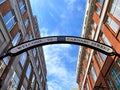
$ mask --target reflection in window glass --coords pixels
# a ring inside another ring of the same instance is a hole
[[[96,54],[96,58],[98,62],[100,65],[101,67],[103,64],[103,63],[99,55],[100,54]]]
[[[27,53],[25,51],[21,56],[20,60],[20,64],[21,64],[23,68],[26,61],[27,57]]]
[[[34,47],[33,52],[34,57],[36,57],[37,52],[35,48]]]
[[[24,22],[26,29],[28,26],[29,22],[28,17]]]
[[[103,60],[105,60],[107,56],[108,55],[106,55],[102,53],[100,53],[101,56]]]
[[[23,86],[23,84],[20,90],[25,90],[25,88]]]
[[[113,1],[111,6],[110,13],[119,20],[120,20],[120,0],[111,0]]]
[[[12,10],[8,12],[3,18],[3,20],[6,26],[7,30],[10,30],[13,26],[15,23],[15,17],[12,12]]]
[[[15,36],[12,41],[13,46],[15,46],[18,42],[20,38],[21,33],[19,31]]]
[[[111,80],[108,78],[107,77],[107,82],[109,86],[110,90],[115,90]]]
[[[94,68],[92,66],[91,71],[91,73],[94,80],[95,82],[97,78]]]
[[[37,59],[36,61],[36,65],[38,68],[38,64],[39,64]]]
[[[96,10],[98,15],[100,16],[100,12],[101,12],[100,8],[96,8],[98,9]]]
[[[7,90],[16,90],[19,82],[19,79],[16,73],[17,72],[14,72],[11,80],[9,84],[9,86]]]
[[[31,64],[29,63],[26,73],[27,78],[29,79],[31,71]]]
[[[111,46],[111,44],[107,37],[103,34],[102,33],[102,38],[105,44]]]
[[[99,0],[99,4],[102,6],[104,0]]]
[[[109,17],[108,16],[107,23],[116,34],[119,28],[118,24]]]
[[[24,5],[23,1],[20,1],[19,3],[19,7],[22,14],[24,14],[26,10],[25,7],[25,3]]]
[[[120,67],[120,57],[118,60],[118,64]]]
[[[35,81],[35,75],[33,74],[31,85],[32,90],[34,89]]]
[[[114,81],[115,85],[118,90],[120,90],[120,72],[117,66],[114,66],[111,71],[110,73],[113,81]]]
[[[6,57],[2,59],[4,60],[2,61],[4,61],[7,66],[9,62],[9,58],[7,57]]]
[[[4,1],[5,0],[0,0],[0,3]]]
[[[0,47],[5,41],[5,39],[0,29]]]

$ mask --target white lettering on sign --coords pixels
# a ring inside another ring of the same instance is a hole
[[[22,44],[11,49],[10,52],[11,53],[15,53],[20,52],[20,51],[28,48],[34,46],[41,44],[52,42],[53,42],[57,41],[57,37],[48,37],[50,38],[46,38],[35,40],[28,42]]]
[[[112,53],[113,51],[113,49],[108,46],[105,45],[94,41],[81,38],[70,37],[66,37],[66,41],[79,43],[82,44],[83,44],[97,48],[99,48],[99,49],[109,53]]]
[[[28,49],[28,50],[33,47],[40,45],[43,45],[51,43],[60,43],[58,42],[63,43],[61,42],[66,43],[70,43],[68,42],[72,43],[76,43],[80,45],[84,45],[82,46],[86,45],[87,46],[95,49],[95,48],[103,51],[110,54],[114,52],[114,50],[110,47],[106,45],[102,44],[101,43],[90,40],[77,37],[71,37],[67,36],[69,37],[65,36],[53,36],[55,37],[50,37],[42,38],[35,40],[29,41],[14,47],[9,50],[9,52],[15,54],[15,53],[19,53],[20,51]]]

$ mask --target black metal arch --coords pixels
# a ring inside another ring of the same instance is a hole
[[[73,44],[85,46],[96,50],[101,52],[107,55],[115,55],[120,56],[120,54],[119,54],[111,47],[107,45],[100,43],[99,42],[84,38],[71,36],[48,36],[50,37],[45,37],[32,40],[24,42],[11,48],[7,51],[8,52],[0,56],[0,59],[5,57],[6,56],[15,56],[20,54],[26,51],[36,47],[50,44],[65,44],[63,43],[68,44]]]

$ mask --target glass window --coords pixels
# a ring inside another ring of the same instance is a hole
[[[118,60],[118,64],[120,67],[120,57]]]
[[[7,30],[10,30],[12,28],[16,21],[15,22],[15,17],[12,10],[8,12],[3,18],[4,23],[5,23]]]
[[[16,90],[19,82],[19,79],[16,73],[17,72],[14,72],[12,78],[10,82],[7,90]]]
[[[32,90],[34,89],[35,81],[35,75],[33,74],[31,85]]]
[[[38,90],[38,83],[36,83],[36,89],[34,90]]]
[[[15,36],[12,41],[13,46],[14,46],[19,42],[21,33],[19,31]]]
[[[4,43],[5,39],[2,32],[1,31],[0,29],[0,46]]]
[[[26,29],[28,26],[29,22],[28,17],[24,22]]]
[[[25,90],[25,88],[23,86],[23,84],[20,90]]]
[[[33,52],[34,57],[36,57],[37,52],[35,48],[34,47]]]
[[[120,90],[120,72],[117,66],[114,66],[111,71],[110,73],[113,81],[114,81],[115,85],[118,90]]]
[[[108,16],[107,23],[116,34],[119,28],[118,24],[109,17]]]
[[[19,7],[22,14],[24,14],[26,10],[25,7],[25,5],[23,1],[20,1],[19,3]]]
[[[110,90],[115,90],[111,80],[108,78],[107,77],[107,82],[109,86]]]
[[[106,55],[102,53],[100,53],[101,56],[103,60],[105,60],[107,56],[108,55]]]
[[[36,61],[36,65],[38,68],[39,63],[37,59]]]
[[[102,38],[105,44],[111,46],[111,44],[107,37],[103,34],[102,33]]]
[[[7,66],[9,62],[9,58],[7,57],[6,57],[2,59],[4,60],[2,61],[4,61]]]
[[[97,27],[97,23],[96,25],[95,21],[93,25],[96,30]]]
[[[93,67],[91,69],[91,73],[94,80],[95,82],[97,78],[97,76]]]
[[[99,4],[102,6],[104,0],[99,0]]]
[[[103,64],[103,63],[98,53],[95,55],[97,60],[101,67]]]
[[[100,16],[100,12],[101,12],[100,8],[96,8],[98,9],[96,10],[98,15]]]
[[[27,78],[29,79],[31,71],[32,67],[31,69],[31,64],[29,63],[26,73]]]
[[[92,38],[93,40],[95,33],[95,31],[93,30],[91,30]]]
[[[23,68],[26,61],[27,57],[27,53],[25,52],[21,55],[20,59],[20,63],[22,66]]]
[[[29,40],[32,40],[33,38],[31,34],[30,33]]]
[[[110,13],[119,20],[120,20],[120,11],[119,13],[120,9],[120,0],[111,0],[113,1],[110,9]]]

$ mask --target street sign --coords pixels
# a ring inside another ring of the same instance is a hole
[[[99,51],[105,54],[110,55],[116,55],[114,54],[118,55],[117,54],[113,48],[107,45],[100,43],[99,42],[88,39],[83,38],[79,37],[67,36],[48,36],[50,37],[45,37],[32,40],[24,42],[9,49],[6,54],[5,54],[1,56],[0,57],[1,58],[2,58],[6,56],[15,56],[20,54],[26,51],[34,48],[40,46],[51,44],[62,44],[64,43],[69,44],[73,44],[85,46]]]

